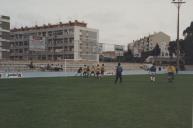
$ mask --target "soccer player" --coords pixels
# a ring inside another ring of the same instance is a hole
[[[119,83],[122,83],[122,72],[123,70],[120,63],[118,63],[118,66],[116,68],[116,74],[115,85],[117,82],[119,78]]]
[[[78,67],[80,68],[78,69],[76,75],[74,76],[82,76],[82,67]]]
[[[88,78],[90,75],[90,68],[91,67],[87,66],[86,71],[86,77]]]
[[[171,63],[167,68],[168,78],[168,82],[173,82],[174,78],[174,74],[176,73],[176,69]]]
[[[85,78],[87,74],[87,69],[86,65],[84,65],[83,70],[83,77]]]
[[[154,82],[155,82],[156,78],[156,66],[153,62],[153,65],[151,66],[149,70],[150,74],[150,80]]]
[[[102,64],[101,69],[101,77],[105,76],[104,75],[105,70],[104,65],[105,64]]]
[[[90,76],[95,76],[95,69],[94,64],[91,68],[91,71]]]
[[[100,70],[101,72],[99,64],[97,64],[96,69],[96,78],[99,79],[100,79]]]

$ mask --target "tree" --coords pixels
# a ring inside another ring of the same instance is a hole
[[[143,63],[146,59],[147,58],[150,56],[153,56],[153,49],[152,51],[148,51],[144,52],[141,53],[141,60]]]
[[[150,56],[156,57],[155,58],[155,62],[157,58],[161,53],[161,50],[158,44],[157,43],[153,50],[144,52],[141,53],[141,59],[143,62]]]
[[[131,50],[131,49],[128,48],[127,52],[124,52],[124,57],[126,62],[127,61],[128,63],[128,61],[132,61],[133,59],[133,54]]]
[[[193,22],[192,22],[189,27],[186,28],[183,32],[184,38],[185,36],[184,40],[180,40],[180,48],[181,58],[180,62],[183,63],[189,64],[193,64],[193,58],[192,60],[193,56]],[[173,54],[177,55],[176,54],[176,50],[177,48],[176,41],[171,41],[169,44],[168,50],[171,58],[172,56],[173,58]]]
[[[193,36],[193,22],[191,22],[190,26],[186,28],[183,32],[183,35],[185,36],[185,40],[186,39]]]
[[[154,58],[155,63],[157,61],[157,57],[160,56],[161,52],[161,50],[158,44],[156,44],[156,45],[152,51],[152,55],[155,59]]]
[[[177,45],[176,46],[176,41],[173,41],[169,42],[169,44],[168,49],[170,58],[173,58],[173,55],[176,55]]]
[[[124,51],[123,56],[117,56],[117,61],[124,62],[132,62],[133,60],[133,55],[131,51],[132,50],[129,50],[125,52]]]
[[[193,22],[191,22],[190,26],[186,28],[183,32],[183,34],[185,37],[184,42],[183,40],[183,44],[184,58],[186,63],[189,64],[193,64],[193,58],[192,60],[193,56]]]
[[[155,48],[153,50],[153,56],[157,58],[157,56],[159,56],[161,52],[161,50],[158,44],[156,44]]]

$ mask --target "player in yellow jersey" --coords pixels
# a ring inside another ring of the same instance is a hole
[[[96,69],[96,75],[97,79],[100,79],[100,73],[101,69],[99,65],[100,64],[97,64]]]
[[[95,69],[94,64],[91,68],[91,71],[90,76],[95,76]]]
[[[167,68],[168,78],[168,82],[173,82],[174,78],[174,74],[176,73],[176,69],[171,63],[170,66],[169,64]]]
[[[91,67],[87,66],[86,71],[86,77],[88,78],[90,75],[90,68]]]

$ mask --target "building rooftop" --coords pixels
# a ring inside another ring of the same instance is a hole
[[[45,24],[41,26],[36,25],[32,27],[27,27],[27,26],[18,28],[14,28],[10,30],[13,32],[22,31],[34,30],[41,29],[53,28],[58,27],[62,27],[67,26],[65,27],[72,26],[87,27],[87,23],[81,22],[80,22],[77,20],[73,21],[75,22],[70,21],[66,23],[59,22],[58,24],[52,24],[48,23],[47,25]]]
[[[0,16],[1,18],[5,19],[10,20],[10,17],[9,16],[1,15]]]
[[[147,36],[144,36],[144,37],[137,40],[133,40],[132,44],[133,43],[139,42],[140,44],[141,41],[148,40],[148,39],[157,35],[162,34],[162,35],[170,37],[170,36],[165,33],[160,31],[161,32],[154,32],[154,33]]]

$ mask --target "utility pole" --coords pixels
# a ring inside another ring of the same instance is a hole
[[[177,47],[177,60],[176,61],[177,65],[177,69],[180,70],[180,51],[179,36],[179,32],[180,18],[180,9],[181,5],[187,3],[182,0],[173,0],[172,3],[173,4],[175,4],[176,5],[178,10],[177,15],[177,41],[176,39]]]

